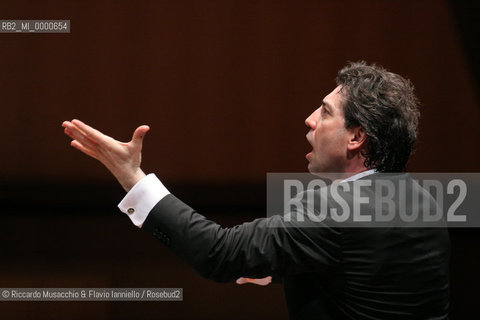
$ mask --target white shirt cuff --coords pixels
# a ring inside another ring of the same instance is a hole
[[[120,210],[129,216],[134,225],[141,228],[149,213],[158,202],[170,193],[157,177],[153,174],[148,174],[148,175],[135,184],[118,205]]]

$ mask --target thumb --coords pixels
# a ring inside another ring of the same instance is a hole
[[[143,142],[143,140],[146,134],[150,129],[150,127],[146,125],[142,125],[137,128],[134,133],[131,141],[135,146],[141,146]]]

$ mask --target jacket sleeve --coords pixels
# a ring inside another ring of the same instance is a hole
[[[141,228],[152,234],[205,278],[221,282],[230,281],[240,277],[260,278],[271,275],[279,277],[289,274],[303,272],[327,272],[340,261],[340,232],[334,228],[305,225],[299,222],[287,222],[279,215],[266,218],[262,218],[230,228],[223,228],[214,222],[207,219],[171,194],[156,203]]]

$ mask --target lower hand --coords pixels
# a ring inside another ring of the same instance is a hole
[[[249,283],[265,286],[271,283],[273,277],[269,276],[264,278],[258,279],[246,278],[242,277],[236,280],[236,283],[241,285],[242,284]]]

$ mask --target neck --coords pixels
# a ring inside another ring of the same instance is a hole
[[[347,163],[347,165],[343,168],[342,172],[346,173],[350,173],[355,174],[369,170],[370,168],[365,167],[363,162],[361,163]]]

